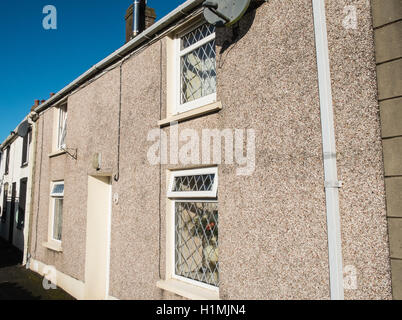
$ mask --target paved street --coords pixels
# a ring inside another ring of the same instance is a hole
[[[27,269],[19,264],[21,260],[21,253],[17,250],[6,243],[4,240],[0,239],[0,300],[73,300],[73,298],[61,289],[51,290],[45,290],[42,285],[43,278],[37,274]]]

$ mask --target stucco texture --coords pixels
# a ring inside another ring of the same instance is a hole
[[[54,266],[60,271],[84,282],[85,272],[86,229],[87,195],[88,175],[95,173],[91,166],[93,154],[98,152],[102,154],[102,170],[96,174],[111,172],[115,166],[118,116],[119,70],[117,69],[106,74],[94,83],[76,92],[68,98],[68,133],[66,137],[67,150],[73,155],[77,149],[77,160],[65,154],[54,157],[48,157],[52,152],[53,120],[53,108],[46,111],[38,121],[38,147],[34,202],[33,213],[32,240],[31,250],[35,259]],[[63,216],[62,253],[56,253],[41,245],[47,241],[51,181],[64,180],[65,184]],[[38,193],[40,189],[39,218],[37,218],[38,210]],[[44,136],[42,145],[42,133],[44,129]],[[42,168],[40,168],[41,158],[42,152]]]
[[[344,266],[353,266],[357,272],[357,290],[345,290],[345,299],[391,299],[391,294],[389,250],[387,229],[380,122],[376,80],[373,33],[370,1],[332,1],[326,1],[328,36],[333,96],[339,179],[345,183],[340,190],[340,204],[343,258]],[[344,28],[343,22],[347,15],[343,8],[349,5],[355,6],[357,15],[357,29]]]
[[[220,112],[180,123],[179,130],[190,128],[200,133],[202,129],[254,129],[256,133],[256,171],[250,176],[236,176],[236,165],[223,164],[219,166],[219,222],[220,296],[224,299],[329,299],[329,273],[321,131],[313,21],[311,0],[290,1],[270,0],[245,16],[240,22],[239,37],[233,41],[231,29],[217,29],[217,96],[223,107]],[[343,7],[334,0],[328,4],[329,34],[340,176],[346,186],[340,191],[344,264],[356,266],[359,272],[359,289],[347,294],[347,298],[388,298],[390,293],[388,251],[378,109],[375,97],[375,73],[372,33],[369,28],[369,7],[362,5],[363,29],[354,34],[341,28],[339,18]],[[166,242],[166,170],[185,166],[150,166],[147,157],[148,148],[154,143],[146,141],[149,130],[157,128],[157,121],[166,117],[166,44],[164,40],[152,45],[125,61],[122,67],[120,180],[112,182],[113,194],[118,195],[118,203],[112,205],[110,272],[110,295],[120,299],[175,299],[179,297],[157,288],[157,280],[165,278]],[[32,239],[38,238],[36,250],[31,246],[35,258],[79,280],[85,281],[85,241],[88,175],[98,174],[113,175],[117,173],[117,155],[120,69],[116,68],[68,97],[68,148],[78,148],[78,161],[64,155],[50,159],[53,117],[51,110],[44,113],[39,120],[37,163],[40,163],[40,149],[43,153],[42,169],[36,169],[33,227]],[[40,245],[47,239],[50,181],[65,178],[65,209],[63,225],[63,253],[54,253]],[[97,172],[91,168],[93,153],[102,153],[101,171]],[[40,199],[38,225],[37,220],[38,195]],[[40,195],[38,190],[41,171]],[[163,130],[169,134],[169,126]],[[44,132],[43,146],[40,140]]]

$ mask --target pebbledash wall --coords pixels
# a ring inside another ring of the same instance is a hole
[[[217,29],[217,99],[223,109],[178,124],[179,131],[189,128],[197,130],[200,135],[202,129],[254,129],[256,133],[256,171],[250,176],[236,176],[236,165],[219,165],[219,241],[220,279],[219,296],[223,299],[330,299],[328,246],[318,80],[312,2],[303,0],[295,1],[270,0],[261,4],[242,18],[237,39],[233,41],[231,29]],[[63,279],[64,288],[79,298],[84,298],[86,246],[88,175],[114,176],[120,167],[118,183],[112,179],[112,193],[118,195],[118,202],[112,204],[110,263],[108,296],[120,299],[178,299],[182,297],[157,287],[158,281],[165,279],[166,259],[167,170],[190,168],[185,165],[150,166],[146,153],[152,143],[147,141],[148,131],[159,127],[157,122],[167,117],[167,98],[168,70],[167,61],[168,39],[164,38],[129,58],[125,63],[71,94],[68,98],[67,146],[77,153],[77,161],[67,154],[52,155],[53,128],[55,108],[44,110],[37,121],[37,144],[32,223],[30,242],[31,268],[43,273],[43,265],[55,267]],[[353,2],[358,11],[358,28],[350,29],[344,27],[344,8],[350,1],[326,1],[326,8],[339,178],[344,183],[340,191],[340,208],[343,264],[346,278],[356,277],[356,284],[345,288],[345,299],[391,299],[391,282],[379,113],[377,98],[376,71],[370,2],[365,0]],[[51,181],[65,181],[62,252],[57,252],[42,245],[47,239]],[[101,170],[97,171],[92,167],[93,155],[102,154]],[[121,97],[120,158],[118,163],[120,77],[121,81]],[[162,128],[169,135],[169,124]]]

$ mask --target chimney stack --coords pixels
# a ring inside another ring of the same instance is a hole
[[[40,105],[40,101],[38,100],[34,100],[34,104],[31,108],[31,111],[33,111]]]
[[[139,1],[138,6],[138,14],[139,20],[137,25],[138,31],[137,35],[134,32],[134,15],[133,13],[134,3],[130,5],[126,12],[125,18],[126,24],[126,43],[128,42],[141,32],[153,25],[156,19],[156,14],[154,9],[146,6],[146,0],[136,0],[135,2]]]

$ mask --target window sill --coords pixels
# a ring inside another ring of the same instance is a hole
[[[44,242],[46,243],[43,243],[43,246],[48,249],[56,252],[61,252],[63,251],[62,248],[61,244],[57,244],[48,242]]]
[[[61,155],[66,154],[66,151],[62,150],[58,150],[60,151],[56,151],[49,154],[49,158],[56,157]]]
[[[22,164],[21,167],[22,168],[26,168],[28,166],[28,162],[26,162]]]
[[[219,292],[214,291],[199,287],[179,280],[170,279],[168,280],[161,280],[157,282],[157,287],[164,290],[168,291],[191,300],[219,300]]]
[[[214,102],[216,103],[209,104],[195,109],[178,114],[159,121],[158,122],[158,126],[163,127],[168,125],[172,122],[180,122],[198,117],[219,111],[223,108],[221,102]]]

